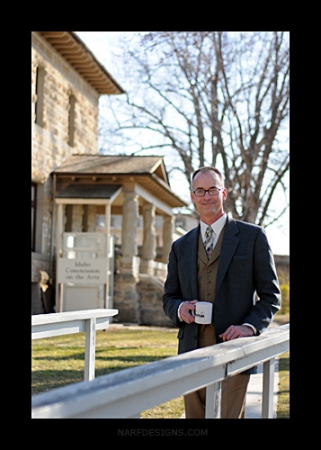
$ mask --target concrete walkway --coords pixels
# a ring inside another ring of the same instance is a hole
[[[246,405],[246,409],[245,418],[262,418],[262,403],[263,381],[263,364],[258,364],[258,373],[250,376],[250,380],[247,393]],[[278,357],[275,361],[274,385],[273,408],[273,418],[276,418],[277,414],[277,398],[279,377],[278,374]]]

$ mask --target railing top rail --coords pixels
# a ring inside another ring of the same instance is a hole
[[[260,336],[242,338],[196,350],[154,362],[119,371],[99,377],[93,380],[76,383],[44,393],[32,396],[32,409],[33,417],[43,417],[45,413],[49,417],[86,417],[90,417],[90,410],[103,410],[102,417],[130,417],[138,411],[142,411],[162,402],[223,379],[229,374],[228,369],[229,364],[233,365],[237,361],[243,361],[236,370],[239,372],[287,351],[289,347],[289,324],[268,330]],[[162,388],[162,395],[158,394]],[[170,389],[163,388],[169,385]]]
[[[118,309],[105,309],[101,308],[99,309],[94,309],[75,311],[70,311],[58,313],[40,314],[31,316],[32,320],[32,326],[36,325],[40,325],[52,323],[65,322],[95,318],[110,317],[114,316],[118,313]]]

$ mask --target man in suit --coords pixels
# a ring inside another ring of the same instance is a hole
[[[195,228],[173,243],[169,256],[167,277],[164,288],[163,303],[164,312],[178,328],[178,354],[199,348],[242,337],[258,335],[268,327],[280,307],[280,291],[273,256],[264,229],[258,226],[230,218],[224,211],[223,204],[228,195],[220,171],[213,167],[203,167],[193,172],[191,198],[200,215],[200,224]],[[222,383],[221,408],[221,418],[244,418],[246,394],[250,374],[255,372],[257,368],[252,368],[247,371],[225,379]],[[206,387],[184,396],[185,418],[205,418],[205,405]],[[208,301],[213,303],[212,323],[205,325],[195,323],[194,313],[196,301]],[[212,227],[211,238],[204,248],[208,226]]]

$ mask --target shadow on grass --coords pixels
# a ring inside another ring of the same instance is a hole
[[[85,352],[83,349],[79,350],[80,349],[75,349],[73,353],[71,353],[67,356],[62,356],[60,353],[55,356],[49,355],[47,356],[37,355],[35,350],[33,358],[36,361],[57,361],[80,360],[84,360],[85,356]],[[107,360],[105,361],[119,359],[124,360],[129,359],[127,360],[132,360],[132,358],[136,358],[138,356],[132,357],[128,356],[126,357],[110,356],[112,357],[106,356],[101,356],[98,354],[108,352],[117,351],[117,353],[123,352],[127,352],[132,350],[135,351],[141,350],[141,348],[136,346],[137,347],[128,347],[124,348],[112,347],[105,348],[100,350],[96,348],[96,360],[100,359],[101,360]],[[144,356],[139,356],[138,358],[144,359]],[[64,349],[65,354],[66,349]]]
[[[84,381],[84,366],[79,370],[70,370],[66,369],[58,370],[42,370],[40,369],[32,371],[32,395],[47,391],[73,383]],[[143,364],[154,362],[166,358],[171,355],[157,356],[150,355],[128,356],[107,357],[105,356],[95,358],[104,361],[113,362],[112,366],[95,369],[95,377],[106,375],[110,373],[137,366]],[[84,361],[84,353],[64,358],[59,357],[53,358],[54,357],[37,358],[37,359],[66,361],[67,360],[80,360]]]

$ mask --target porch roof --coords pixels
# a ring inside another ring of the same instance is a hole
[[[91,185],[95,186],[110,185],[122,185],[129,182],[135,182],[156,197],[160,199],[172,208],[187,206],[187,202],[182,199],[171,190],[162,157],[156,156],[138,156],[116,155],[75,154],[74,154],[61,163],[53,172],[57,177],[57,181],[63,181],[63,187],[66,188],[66,182],[70,182],[69,188],[74,185],[76,190],[83,184],[89,185],[89,179]]]
[[[56,198],[81,198],[104,199],[109,199],[120,189],[121,185],[77,185],[71,184],[64,189],[56,195]]]

